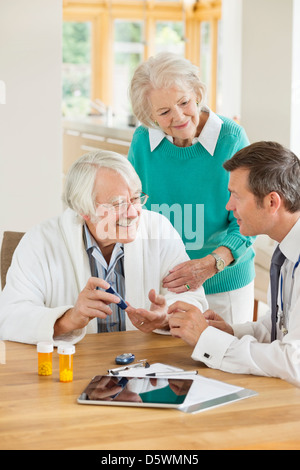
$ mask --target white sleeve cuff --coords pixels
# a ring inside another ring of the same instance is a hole
[[[232,342],[236,340],[234,336],[217,329],[213,327],[207,327],[201,335],[195,348],[192,354],[192,359],[196,361],[200,361],[206,364],[209,368],[219,369],[225,354]]]

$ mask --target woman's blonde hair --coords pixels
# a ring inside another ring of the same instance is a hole
[[[180,89],[188,89],[194,91],[200,104],[205,100],[206,88],[199,78],[199,69],[188,60],[176,54],[167,52],[163,52],[141,64],[135,71],[129,90],[132,108],[133,112],[138,120],[146,127],[150,127],[155,128],[156,126],[151,117],[152,111],[152,107],[150,99],[150,91],[158,89],[166,89],[176,86]]]

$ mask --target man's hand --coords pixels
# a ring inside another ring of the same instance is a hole
[[[170,315],[169,320],[170,331],[173,336],[181,338],[187,343],[192,346],[195,347],[203,331],[209,326],[217,328],[229,334],[234,335],[232,327],[224,321],[221,317],[211,310],[207,310],[204,314],[197,308],[190,304],[178,301],[169,307],[168,314]]]
[[[177,301],[169,307],[168,314],[170,315],[169,320],[170,331],[173,336],[183,339],[185,342],[194,347],[197,343],[201,335],[205,329],[209,326],[204,316],[200,310],[196,307],[190,304],[181,301]]]
[[[211,310],[207,310],[204,314],[204,316],[206,319],[208,323],[208,325],[214,327],[231,335],[234,335],[234,332],[231,326],[223,320],[223,318],[215,313],[215,312]]]
[[[95,317],[103,319],[112,314],[112,311],[108,305],[112,303],[118,304],[120,300],[117,296],[107,293],[103,290],[99,290],[96,288],[107,289],[110,287],[107,282],[99,278],[91,277],[88,281],[85,287],[79,295],[74,307],[66,312],[62,317],[57,320],[54,326],[54,336],[59,336],[75,330],[84,328]]]
[[[157,295],[153,288],[149,293],[149,299],[151,303],[150,310],[142,309],[136,309],[130,306],[126,310],[127,313],[133,325],[140,330],[146,333],[149,333],[156,329],[168,329],[167,306],[165,298],[161,295]]]

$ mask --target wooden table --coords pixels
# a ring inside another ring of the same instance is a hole
[[[76,347],[74,371],[74,382],[66,384],[60,383],[58,377],[58,356],[55,349],[53,357],[53,377],[41,377],[37,376],[37,355],[35,346],[6,342],[6,364],[0,366],[0,449],[73,449],[140,450],[261,449],[300,449],[300,389],[278,379],[229,374],[207,368],[191,359],[191,349],[179,339],[153,334],[146,335],[138,331],[87,336]],[[77,404],[77,398],[94,375],[106,373],[107,369],[115,367],[114,358],[122,352],[134,352],[137,359],[148,359],[151,363],[162,362],[190,370],[197,368],[202,375],[256,391],[258,396],[193,415],[170,409],[139,408],[98,406],[85,406]]]

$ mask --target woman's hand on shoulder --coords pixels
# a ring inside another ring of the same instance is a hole
[[[210,278],[216,274],[215,260],[212,256],[208,256],[201,259],[187,261],[180,264],[171,270],[168,276],[163,279],[163,287],[174,293],[182,293],[189,290],[194,291],[200,288],[206,280]]]

